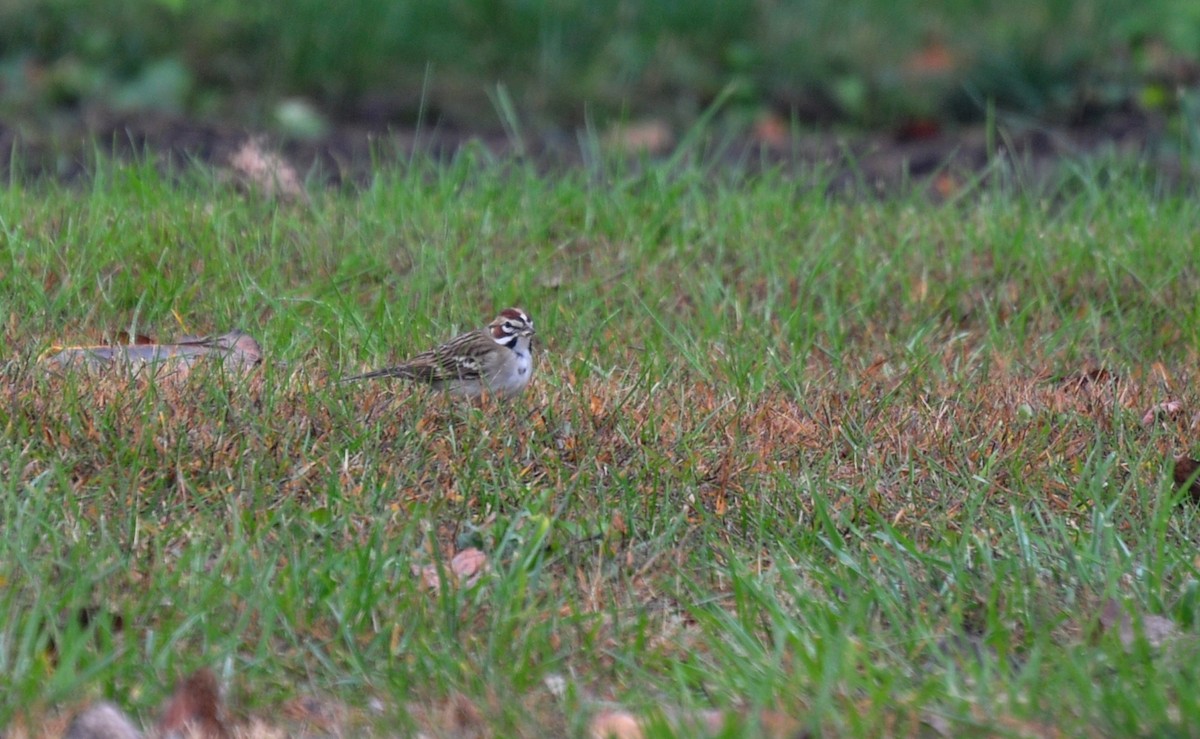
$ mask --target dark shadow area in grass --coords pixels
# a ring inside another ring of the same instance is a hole
[[[674,131],[665,123],[649,138],[634,128],[612,130],[602,137],[587,131],[546,131],[512,137],[499,127],[464,128],[435,122],[420,128],[394,128],[375,123],[350,122],[331,127],[325,136],[309,140],[285,139],[239,125],[165,114],[118,114],[95,109],[68,119],[52,133],[0,122],[0,173],[6,180],[33,181],[48,178],[67,183],[87,179],[97,155],[122,160],[146,158],[166,168],[178,169],[194,162],[224,169],[246,141],[257,140],[266,150],[278,151],[312,186],[367,182],[378,163],[405,161],[415,156],[448,163],[467,148],[498,159],[525,160],[544,172],[589,166],[613,156],[636,163],[686,155],[684,160],[736,172],[754,173],[769,169],[822,174],[832,193],[887,196],[924,188],[936,199],[953,198],[1003,162],[1018,187],[1041,185],[1061,171],[1061,164],[1097,156],[1146,164],[1168,185],[1187,184],[1193,169],[1172,142],[1163,116],[1129,108],[1073,124],[1047,125],[1016,121],[1000,125],[849,133],[788,129],[765,131],[763,126],[720,127],[699,131]]]

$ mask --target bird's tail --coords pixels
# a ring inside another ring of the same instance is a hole
[[[338,383],[348,383],[362,380],[397,377],[402,378],[407,378],[411,377],[411,373],[404,367],[389,367],[353,376],[341,378]]]

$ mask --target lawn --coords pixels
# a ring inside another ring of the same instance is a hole
[[[1195,197],[1157,186],[1152,172],[1118,163],[1081,165],[1035,190],[1007,170],[937,206],[918,195],[879,200],[827,195],[823,172],[748,175],[676,162],[546,173],[467,149],[449,163],[381,167],[367,184],[280,202],[231,185],[220,173],[99,162],[85,184],[13,183],[0,191],[0,471],[0,725],[40,732],[101,697],[151,724],[178,677],[207,666],[221,679],[232,724],[351,735],[586,736],[599,718],[636,720],[645,736],[696,736],[698,722],[725,736],[1048,735],[1185,736],[1197,723],[1197,519],[1192,498],[1172,485],[1172,459],[1193,452],[1200,393],[1194,386],[1200,340]],[[510,304],[526,308],[539,329],[538,363],[532,388],[516,400],[468,402],[396,382],[337,384],[338,377],[393,362],[485,321]],[[202,365],[186,377],[50,371],[38,360],[58,345],[97,344],[124,331],[165,340],[238,327],[260,340],[267,360],[248,374]],[[475,577],[453,578],[453,556],[475,548],[487,561]],[[1174,626],[1166,640],[1143,637],[1151,622]]]
[[[226,0],[14,0],[0,7],[0,113],[25,121],[26,137],[60,137],[72,117],[96,118],[97,110],[177,114],[265,128],[296,137],[317,136],[330,125],[349,122],[383,130],[439,121],[451,128],[477,131],[497,129],[497,114],[517,113],[530,133],[557,135],[593,124],[602,130],[626,117],[654,117],[685,128],[726,91],[735,90],[724,116],[736,127],[769,111],[802,124],[892,127],[915,121],[982,122],[990,104],[1023,120],[1089,123],[1107,111],[1137,109],[1171,118],[1177,131],[1194,134],[1196,61],[1200,56],[1200,12],[1192,0],[1011,0],[1007,2],[830,0],[784,3],[761,0],[654,0],[638,3],[604,0],[422,2],[418,0],[345,0],[334,13],[320,0],[233,3]]]

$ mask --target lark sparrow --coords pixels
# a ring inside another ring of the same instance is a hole
[[[343,379],[349,381],[385,377],[397,377],[428,384],[436,389],[467,396],[479,396],[485,390],[505,397],[521,393],[529,382],[533,371],[532,340],[535,333],[532,321],[522,309],[506,308],[485,328],[462,334],[433,349],[416,355],[406,363]]]

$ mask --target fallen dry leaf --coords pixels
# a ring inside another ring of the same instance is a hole
[[[1184,455],[1174,460],[1173,471],[1173,480],[1177,487],[1187,486],[1193,501],[1200,502],[1200,476],[1195,475],[1200,466],[1200,462]]]
[[[1182,410],[1183,406],[1181,402],[1172,400],[1156,404],[1150,407],[1143,416],[1141,422],[1143,426],[1149,426],[1157,419],[1161,417],[1168,418],[1175,416]]]
[[[791,133],[788,122],[776,113],[769,111],[761,114],[755,119],[752,130],[752,135],[755,141],[766,146],[778,149],[784,149],[791,141]]]
[[[215,675],[208,668],[202,668],[178,684],[172,696],[167,703],[157,727],[160,736],[193,739],[227,739],[230,734],[223,721],[219,686]]]
[[[185,337],[176,343],[159,344],[155,343],[112,346],[82,346],[61,348],[42,360],[49,368],[59,370],[71,368],[99,371],[118,369],[135,372],[143,369],[168,367],[186,374],[201,358],[212,357],[220,359],[226,369],[245,370],[262,363],[263,354],[260,346],[254,338],[238,330],[217,336]]]
[[[475,548],[468,548],[458,553],[451,561],[451,569],[458,578],[463,579],[471,578],[480,573],[487,563],[487,556],[481,551]]]
[[[473,585],[487,565],[487,555],[475,548],[468,548],[457,553],[450,561],[446,570],[452,576],[453,584]],[[436,591],[441,587],[441,581],[438,564],[412,565],[412,571],[414,575],[420,577],[423,585],[428,589]]]
[[[300,178],[296,171],[283,157],[266,149],[261,138],[255,137],[246,141],[230,159],[229,166],[240,181],[249,187],[258,190],[269,197],[280,197],[286,200],[301,199],[306,197]]]
[[[284,728],[270,724],[258,718],[252,718],[249,723],[238,727],[235,734],[238,739],[288,739],[293,736],[305,737],[307,734],[291,734]],[[342,733],[332,733],[333,737],[341,737]]]
[[[948,199],[954,196],[960,189],[960,184],[953,174],[946,172],[940,172],[934,179],[932,187],[938,196],[944,199]]]
[[[742,713],[713,709],[690,711],[665,709],[665,716],[668,721],[681,736],[695,736],[697,731],[704,736],[724,735],[735,728],[748,723],[749,717]],[[608,708],[596,714],[591,721],[589,731],[591,737],[610,739],[641,739],[645,734],[642,721],[635,715],[622,709]],[[783,712],[772,710],[763,710],[757,714],[758,726],[761,736],[771,739],[791,738],[804,735],[799,721]]]
[[[1062,378],[1060,385],[1067,390],[1080,390],[1087,387],[1111,383],[1119,378],[1114,373],[1102,367],[1095,367]]]
[[[692,715],[681,713],[674,718],[674,722],[682,727],[691,726],[701,728],[709,735],[716,736],[721,735],[737,727],[747,725],[751,719],[745,714],[714,709],[707,709]],[[773,710],[762,710],[756,715],[760,735],[768,739],[790,739],[803,735],[802,727],[799,721],[785,713]]]
[[[651,155],[665,154],[674,144],[674,136],[668,124],[664,120],[652,119],[616,126],[606,133],[603,141],[605,148],[614,149],[624,154],[644,152]]]
[[[464,739],[489,736],[487,724],[480,709],[469,699],[461,693],[455,693],[442,707],[440,713],[440,729],[447,735]]]
[[[599,713],[592,719],[589,729],[589,734],[592,739],[643,739],[644,733],[639,722],[631,713],[620,710],[607,710]]]
[[[328,733],[341,736],[341,732],[339,728],[345,719],[346,711],[344,706],[333,701],[313,696],[301,696],[288,701],[283,708],[283,714],[293,721],[299,722]]]
[[[926,141],[938,137],[942,132],[941,125],[937,119],[918,117],[902,122],[896,131],[895,137],[898,142]],[[945,171],[938,174],[937,180],[948,178],[953,179]],[[941,187],[935,184],[935,188],[941,195]]]
[[[710,733],[715,734],[719,733],[727,726],[729,717],[724,712],[713,709],[700,711],[699,717],[701,725]]]
[[[561,700],[566,697],[568,686],[567,679],[561,674],[553,673],[546,676],[543,680],[543,684],[549,693],[557,699]]]
[[[958,66],[959,62],[957,55],[943,42],[936,38],[929,38],[921,49],[910,55],[904,64],[905,71],[915,76],[936,76],[948,74]]]
[[[1147,644],[1154,649],[1158,649],[1179,637],[1181,633],[1180,629],[1171,619],[1153,614],[1142,614],[1137,624],[1116,598],[1108,598],[1100,616],[1100,628],[1106,632],[1116,628],[1119,641],[1126,650],[1132,650],[1140,638],[1144,638]]]

